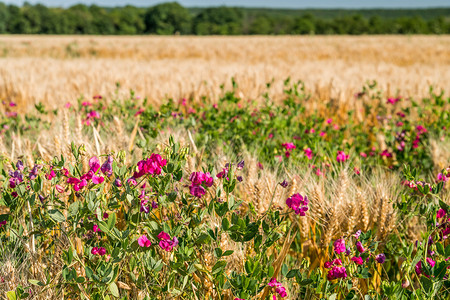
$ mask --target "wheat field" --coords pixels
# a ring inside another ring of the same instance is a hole
[[[450,36],[295,36],[273,37],[264,36],[246,37],[172,37],[140,36],[136,37],[80,36],[0,36],[0,98],[16,102],[24,111],[39,101],[55,109],[67,102],[72,102],[82,95],[90,97],[95,94],[111,95],[119,82],[123,90],[133,89],[140,97],[148,97],[151,103],[158,104],[166,97],[199,99],[203,96],[216,96],[220,91],[220,85],[224,83],[230,84],[230,78],[235,77],[241,93],[249,99],[257,98],[265,89],[267,83],[274,80],[271,90],[273,99],[281,97],[283,88],[282,81],[288,77],[305,82],[308,91],[318,99],[337,98],[344,100],[352,99],[353,94],[360,89],[367,80],[376,80],[387,94],[401,93],[418,97],[427,95],[429,85],[444,89],[450,81]]]

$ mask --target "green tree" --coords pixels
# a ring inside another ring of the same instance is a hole
[[[147,33],[165,34],[168,35],[178,33],[182,34],[186,34],[190,33],[191,21],[191,16],[188,10],[176,2],[169,3],[165,3],[149,8],[145,14],[144,18]]]
[[[292,33],[297,34],[314,34],[315,32],[315,23],[314,18],[311,14],[307,14],[303,16],[295,19],[294,24],[292,29]]]
[[[194,18],[193,25],[193,32],[200,35],[214,34],[217,35],[233,35],[242,34],[243,22],[243,15],[242,10],[236,8],[221,6],[223,7],[217,7],[209,8],[205,9]]]
[[[271,22],[270,17],[261,15],[261,16],[256,17],[250,24],[248,31],[249,34],[265,34],[265,35],[273,33],[272,26],[273,26]]]

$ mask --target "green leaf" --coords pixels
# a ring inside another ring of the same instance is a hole
[[[53,210],[49,210],[48,213],[49,217],[56,222],[63,222],[65,221],[65,217],[64,216],[60,211],[56,209],[51,209]]]
[[[295,277],[298,272],[298,270],[296,269],[292,269],[294,270],[290,270],[285,276],[287,278],[291,278]]]
[[[116,215],[115,213],[111,213],[108,218],[107,225],[108,223],[108,229],[110,230],[115,226],[116,220]]]
[[[8,291],[6,294],[9,300],[17,300],[16,294],[15,291]]]
[[[118,288],[115,282],[111,282],[109,286],[109,289],[111,293],[114,297],[118,297],[120,296]]]
[[[45,286],[45,284],[38,280],[30,279],[29,278],[28,282],[33,285],[40,286]]]
[[[212,271],[212,273],[213,275],[218,273],[222,271],[225,267],[227,263],[226,261],[219,261],[213,266]]]

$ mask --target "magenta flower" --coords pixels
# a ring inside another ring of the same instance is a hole
[[[365,252],[365,249],[360,241],[359,240],[356,244],[357,250],[361,253]]]
[[[106,249],[102,247],[93,247],[91,251],[91,254],[95,255],[99,255],[102,256],[106,254]]]
[[[363,265],[363,259],[360,257],[353,257],[350,259],[358,265]]]
[[[387,149],[381,152],[383,153],[380,153],[380,156],[385,156],[383,157],[391,158],[392,156],[392,155]]]
[[[345,162],[349,157],[349,155],[346,155],[345,152],[341,151],[339,151],[337,152],[337,156],[336,158],[337,162]]]
[[[327,279],[331,281],[332,280],[340,278],[345,278],[347,277],[346,268],[344,267],[339,267],[335,266],[330,270],[329,270],[327,275]]]
[[[437,177],[437,181],[440,181],[445,182],[449,180],[449,178],[441,173],[438,173]]]
[[[355,238],[358,239],[359,239],[360,236],[362,232],[361,230],[358,230],[354,235]]]
[[[283,143],[282,145],[285,149],[289,151],[289,150],[296,149],[296,146],[292,143]]]
[[[338,239],[333,243],[335,253],[338,254],[342,253],[346,251],[345,244],[345,240],[343,239]]]
[[[147,248],[151,246],[151,242],[147,237],[146,235],[142,235],[142,236],[138,238],[138,243],[140,247],[147,247]]]
[[[268,284],[268,286],[277,288],[276,289],[277,294],[278,293],[281,298],[283,298],[287,296],[287,293],[285,289],[282,285],[281,283],[277,282],[278,281],[274,278],[272,278]]]
[[[295,214],[302,216],[304,216],[307,214],[304,212],[308,211],[308,206],[309,201],[307,197],[308,196],[303,196],[297,193],[287,199],[286,202],[287,206],[294,210]]]
[[[99,159],[95,156],[94,156],[89,160],[89,164],[90,170],[92,170],[95,174],[97,171],[100,167],[100,163]]]
[[[137,182],[135,178],[132,177],[127,180],[127,181],[130,186],[136,186],[137,184]]]
[[[56,175],[53,169],[51,169],[49,173],[45,175],[45,176],[47,180],[52,180],[55,176],[56,178]]]
[[[96,224],[94,224],[93,227],[93,231],[96,232],[101,232],[101,231],[98,225]]]
[[[309,160],[311,160],[313,156],[313,153],[311,149],[310,148],[306,148],[304,151],[305,154]]]
[[[224,178],[228,176],[228,168],[223,168],[223,170],[216,175],[218,179],[219,178]]]
[[[7,222],[6,220],[2,221],[0,223],[0,228],[8,223]]]
[[[198,198],[200,198],[204,195],[206,194],[206,190],[200,185],[192,185],[188,188],[190,188],[190,194]]]
[[[436,218],[440,219],[438,218],[443,218],[446,214],[445,210],[444,210],[441,208],[437,211]]]
[[[161,231],[157,236],[160,241],[159,242],[159,246],[163,249],[168,252],[172,251],[178,244],[178,239],[175,237],[174,236],[171,240],[169,234],[163,231]]]
[[[400,101],[401,100],[398,96],[397,98],[388,98],[386,103],[389,104],[394,104]]]
[[[133,178],[138,178],[143,176],[147,174],[156,175],[160,175],[163,167],[167,164],[167,161],[164,159],[158,154],[153,153],[147,160],[142,160],[137,163],[138,171],[133,174]]]
[[[104,181],[104,177],[100,176],[98,176],[94,175],[92,178],[92,182],[95,184],[100,184]]]

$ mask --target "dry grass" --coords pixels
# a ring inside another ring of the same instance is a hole
[[[220,94],[220,83],[229,82],[230,77],[235,76],[245,98],[257,98],[265,89],[265,84],[273,79],[277,80],[271,92],[275,100],[282,95],[282,80],[288,77],[305,81],[307,87],[316,99],[323,100],[331,97],[343,100],[353,99],[353,95],[368,80],[377,80],[388,95],[393,95],[398,91],[407,96],[426,96],[430,83],[444,89],[450,80],[450,36],[363,36],[359,37],[343,36],[305,37],[154,37],[42,36],[0,36],[0,97],[18,102],[24,109],[39,101],[57,107],[68,101],[73,101],[83,94],[89,97],[98,93],[109,95],[115,88],[116,81],[127,89],[134,89],[139,96],[148,96],[152,103],[158,104],[165,96],[178,98],[185,97],[199,98],[203,95],[212,96]]]

